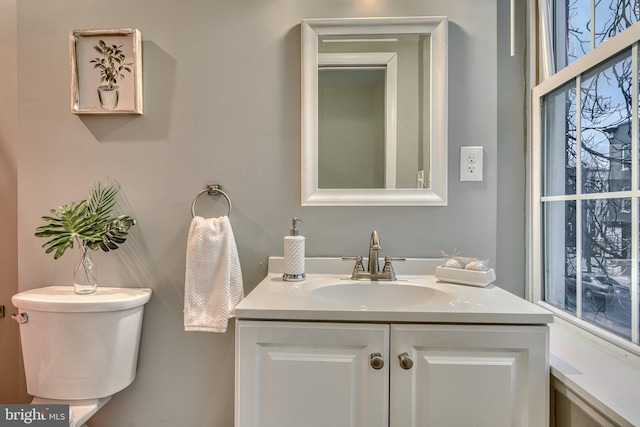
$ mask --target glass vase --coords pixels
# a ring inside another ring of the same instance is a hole
[[[97,289],[97,266],[93,261],[91,255],[91,250],[85,245],[81,245],[80,248],[82,255],[79,261],[75,265],[73,269],[73,275],[74,293],[81,295],[94,293]]]

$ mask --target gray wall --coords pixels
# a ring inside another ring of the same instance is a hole
[[[19,288],[23,290],[54,284],[70,284],[73,254],[55,261],[45,254],[33,232],[50,208],[84,197],[92,182],[110,177],[120,181],[132,215],[139,221],[129,241],[117,252],[96,255],[102,285],[150,286],[155,292],[146,310],[137,380],[96,415],[91,426],[231,426],[233,415],[234,339],[232,324],[227,334],[185,333],[182,327],[184,260],[191,201],[206,183],[222,183],[234,203],[233,224],[247,293],[266,275],[267,256],[282,254],[282,240],[293,216],[303,217],[308,256],[366,254],[370,232],[377,228],[385,256],[437,257],[441,249],[496,260],[498,285],[521,296],[524,292],[524,10],[519,9],[518,57],[508,57],[508,0],[401,0],[390,2],[291,0],[182,0],[114,0],[106,3],[93,0],[17,1],[18,83],[18,236]],[[449,207],[313,208],[300,206],[300,20],[304,18],[407,15],[448,15],[450,20],[449,47]],[[68,32],[84,28],[139,28],[143,39],[145,115],[141,116],[76,116],[70,113]],[[479,184],[458,181],[458,150],[462,145],[482,145],[485,149],[485,180]],[[198,204],[201,214],[219,215],[226,211],[223,203],[204,203]]]

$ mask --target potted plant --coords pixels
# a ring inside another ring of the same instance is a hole
[[[126,56],[121,49],[123,45],[107,45],[103,40],[99,40],[98,44],[93,48],[101,55],[90,61],[94,69],[99,69],[100,75],[100,82],[105,84],[98,87],[98,95],[101,108],[111,110],[116,109],[119,97],[119,86],[117,86],[117,81],[125,77],[124,71],[131,73],[131,69],[132,63],[125,63]]]
[[[91,189],[88,199],[66,204],[50,211],[51,215],[41,217],[48,223],[37,228],[35,236],[50,239],[42,245],[48,253],[54,252],[54,259],[60,258],[68,248],[73,248],[76,243],[81,250],[81,258],[75,266],[73,271],[74,285],[74,292],[78,294],[94,293],[97,288],[97,274],[96,267],[90,256],[91,252],[99,248],[106,252],[117,249],[125,242],[130,228],[135,224],[135,220],[127,215],[115,215],[116,200],[119,190],[119,184],[97,182]]]

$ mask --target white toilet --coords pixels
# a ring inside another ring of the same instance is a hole
[[[18,308],[18,314],[13,316],[20,324],[20,333],[28,394],[34,396],[32,404],[68,404],[70,409],[70,427],[80,427],[118,392],[130,385],[135,378],[144,307],[151,297],[151,288],[125,288],[99,287],[95,293],[87,295],[75,295],[72,286],[52,286],[20,292],[12,297],[12,304]]]

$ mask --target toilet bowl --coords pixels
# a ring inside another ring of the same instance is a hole
[[[87,295],[75,295],[71,286],[52,286],[20,292],[12,297],[12,304],[18,308],[19,314],[14,317],[20,324],[20,333],[27,388],[27,392],[34,397],[32,404],[69,404],[70,427],[80,427],[117,393],[131,384],[135,378],[144,307],[151,297],[151,288],[125,288],[99,287],[95,293]]]

